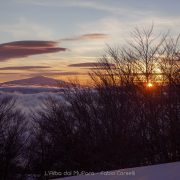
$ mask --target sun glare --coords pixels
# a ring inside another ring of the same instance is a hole
[[[147,87],[149,88],[153,87],[153,84],[151,83],[147,83]]]

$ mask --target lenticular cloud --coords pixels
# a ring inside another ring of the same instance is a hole
[[[43,54],[50,53],[54,53],[62,51],[66,51],[68,49],[59,47],[57,42],[53,41],[14,41],[16,42],[12,42],[1,44],[0,45],[0,61],[5,61],[14,58],[20,58],[27,57],[33,55]]]

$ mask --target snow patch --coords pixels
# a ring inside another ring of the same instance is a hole
[[[174,163],[169,163],[157,165],[148,166],[140,167],[125,169],[118,170],[114,171],[107,172],[103,172],[93,175],[78,176],[70,177],[63,178],[65,180],[180,180],[180,162],[176,162]],[[58,178],[53,180],[62,180],[62,178]]]

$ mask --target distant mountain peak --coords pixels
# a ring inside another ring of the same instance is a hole
[[[58,80],[51,78],[43,76],[36,76],[34,77],[23,79],[11,81],[5,82],[0,84],[3,85],[13,85],[28,86],[44,86],[48,87],[46,86],[55,87],[64,87],[70,84],[66,82],[61,80]]]

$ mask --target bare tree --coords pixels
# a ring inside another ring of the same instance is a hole
[[[14,178],[12,179],[17,179],[22,172],[23,166],[22,156],[23,158],[23,151],[25,147],[26,138],[25,135],[25,125],[24,116],[19,112],[21,111],[16,110],[16,103],[14,99],[10,97],[0,98],[0,175],[3,180]]]
[[[65,101],[60,101],[50,98],[45,102],[43,111],[37,113],[35,117],[36,123],[34,143],[37,147],[33,149],[34,157],[34,165],[37,161],[42,169],[34,168],[43,176],[43,172],[51,168],[59,171],[74,170],[99,171],[154,164],[175,161],[180,159],[180,145],[178,140],[180,136],[180,123],[179,98],[178,59],[179,51],[177,47],[178,41],[170,38],[170,42],[167,34],[157,37],[153,36],[153,26],[148,30],[143,30],[135,29],[132,41],[126,46],[122,48],[113,48],[108,46],[106,53],[99,61],[100,66],[94,67],[90,75],[94,83],[94,87],[86,88],[74,85],[76,84],[71,82],[71,87],[65,89],[64,96]],[[154,87],[149,88],[145,86],[150,82],[154,83]]]

